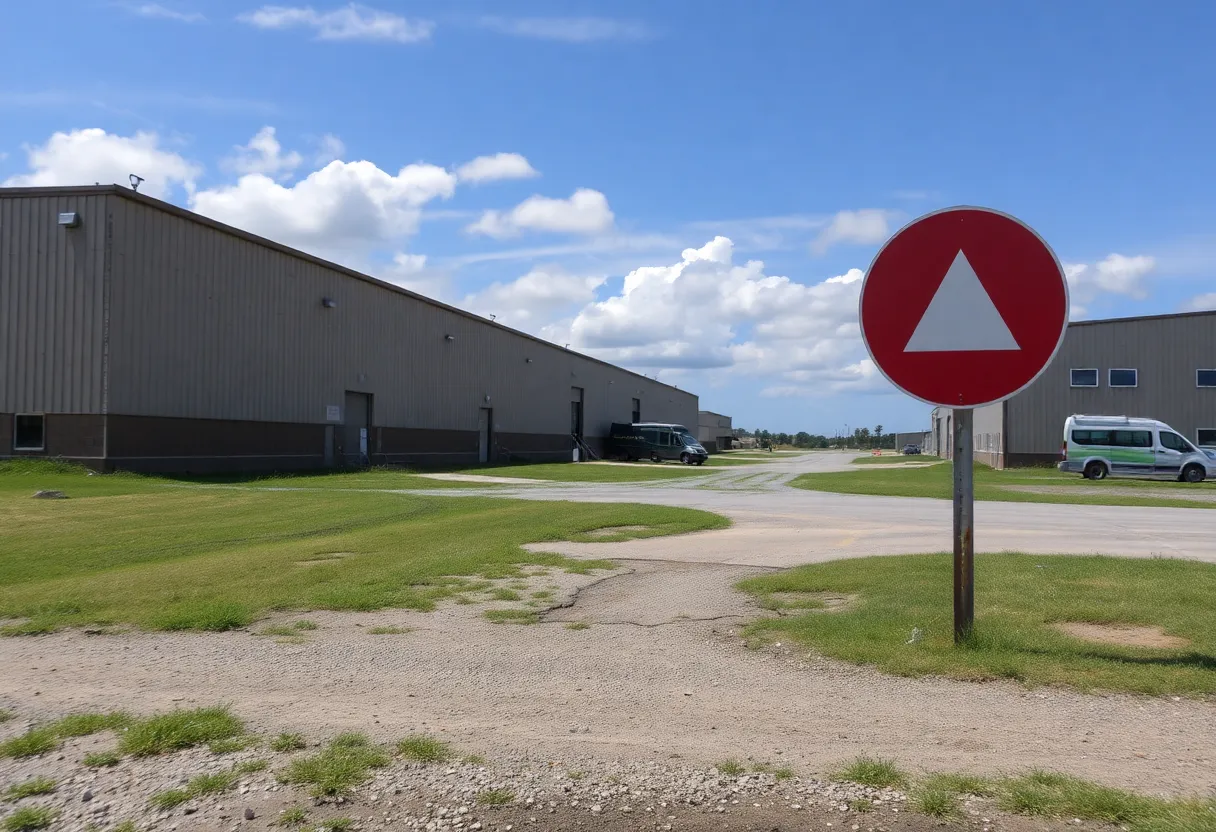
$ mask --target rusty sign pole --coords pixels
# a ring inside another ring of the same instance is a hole
[[[953,413],[954,428],[953,445],[953,505],[954,627],[954,639],[956,644],[962,643],[972,631],[974,620],[974,492],[973,469],[973,410],[969,408],[954,408]]]

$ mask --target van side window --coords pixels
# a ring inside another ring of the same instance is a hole
[[[663,430],[658,432],[658,444],[661,446],[671,446],[671,432],[668,430]]]
[[[1160,431],[1160,442],[1163,447],[1180,452],[1190,452],[1191,449],[1188,443],[1180,436],[1175,433],[1164,431]]]
[[[1095,445],[1111,445],[1111,432],[1106,430],[1074,430],[1072,434],[1072,439],[1075,444],[1088,446]]]
[[[1120,430],[1115,432],[1114,440],[1113,444],[1122,447],[1131,447],[1150,448],[1152,445],[1151,431],[1140,431]]]
[[[642,429],[642,435],[646,443],[651,444],[659,444],[659,432],[654,429]]]

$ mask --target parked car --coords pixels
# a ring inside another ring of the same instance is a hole
[[[606,449],[606,455],[629,461],[648,459],[657,462],[665,460],[678,460],[685,464],[702,465],[708,458],[708,452],[683,425],[664,423],[641,422],[628,424],[612,423]]]
[[[902,453],[906,455],[917,455],[921,453],[920,447],[914,444],[907,444],[902,448]]]
[[[1152,419],[1104,416],[1073,415],[1066,419],[1059,471],[1078,473],[1091,480],[1102,480],[1109,476],[1124,476],[1172,479],[1198,484],[1208,477],[1216,477],[1216,451],[1199,449],[1165,423]]]

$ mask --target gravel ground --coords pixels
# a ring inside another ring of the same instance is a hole
[[[301,789],[281,784],[276,775],[293,757],[310,754],[313,749],[283,755],[256,749],[220,756],[199,748],[149,759],[126,759],[111,768],[87,769],[78,762],[85,753],[114,746],[112,735],[71,741],[58,752],[30,760],[0,762],[0,779],[6,783],[41,775],[56,780],[55,794],[20,800],[19,806],[47,806],[59,812],[55,828],[72,832],[110,829],[129,820],[139,829],[171,832],[284,829],[283,813],[291,807],[305,810],[309,827],[345,818],[358,830],[450,830],[457,832],[587,829],[658,830],[830,829],[875,832],[913,832],[939,827],[939,822],[916,814],[903,791],[814,779],[779,779],[771,773],[752,772],[733,776],[677,763],[605,763],[599,760],[515,758],[503,761],[429,765],[405,763],[398,759],[342,798],[313,799]],[[235,763],[258,759],[270,761],[269,769],[242,777],[230,791],[193,800],[165,812],[148,804],[157,792],[181,787],[193,776],[230,770]],[[964,804],[961,826],[985,832],[1077,828],[1077,824],[1012,817],[978,801]],[[493,789],[505,794],[508,804],[484,806],[484,795]]]

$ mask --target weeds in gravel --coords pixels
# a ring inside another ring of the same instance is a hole
[[[59,813],[47,807],[27,807],[18,810],[6,818],[3,823],[4,832],[32,832],[50,827]]]
[[[45,753],[59,747],[60,741],[59,737],[47,727],[34,727],[22,734],[4,741],[0,743],[0,757],[20,758],[33,756]]]
[[[512,803],[515,799],[515,795],[512,790],[504,788],[494,788],[482,792],[478,794],[476,799],[478,804],[484,806],[503,806]]]
[[[317,828],[319,832],[348,832],[354,828],[355,824],[354,820],[350,818],[332,818],[320,822]]]
[[[278,752],[288,752],[302,749],[306,747],[307,743],[303,735],[299,733],[287,732],[282,732],[272,739],[270,743],[271,750]]]
[[[0,708],[0,725],[9,721],[15,718],[15,714],[11,710]]]
[[[850,810],[859,813],[867,813],[873,810],[874,804],[869,800],[864,798],[850,801],[849,806]]]
[[[154,794],[150,800],[150,804],[156,808],[163,810],[171,809],[196,797],[223,792],[231,788],[237,783],[239,776],[236,771],[228,771],[199,775],[189,781],[185,788],[170,790]]]
[[[994,793],[994,784],[988,779],[974,775],[958,773],[939,773],[928,776],[919,784],[925,789],[945,791],[960,794],[972,795],[982,797],[991,797]]]
[[[471,754],[464,757],[461,762],[467,765],[473,765],[480,766],[484,765],[488,762],[484,756],[477,754]]]
[[[233,771],[239,775],[248,774],[262,771],[268,769],[269,763],[263,759],[251,759],[239,763],[233,767]]]
[[[715,766],[720,773],[727,776],[737,776],[743,774],[746,769],[740,762],[732,759],[728,759],[717,763]]]
[[[573,780],[577,781],[582,779],[585,777],[585,773],[581,771],[568,771],[566,774],[567,778]]]
[[[495,623],[510,623],[528,625],[539,623],[539,619],[536,613],[531,610],[505,609],[494,609],[484,611],[484,617]]]
[[[366,780],[370,769],[388,765],[390,759],[383,749],[373,745],[365,735],[352,733],[340,735],[331,740],[324,750],[312,756],[295,760],[279,776],[284,783],[312,786],[311,793],[315,796],[329,796],[341,794]]]
[[[308,813],[303,807],[294,806],[281,811],[277,820],[277,825],[287,827],[300,826],[306,822]]]
[[[898,787],[907,784],[907,776],[890,760],[860,756],[834,773],[834,778],[875,787]]]
[[[432,763],[443,762],[451,758],[452,752],[448,744],[428,735],[415,734],[402,739],[397,746],[398,753],[409,760],[424,763]]]
[[[37,777],[12,786],[4,792],[3,799],[10,802],[33,796],[51,794],[57,789],[55,781],[45,777]]]
[[[218,754],[224,754],[231,753],[247,749],[256,745],[260,741],[256,735],[246,734],[212,741],[208,745],[209,750],[213,753]]]
[[[589,623],[581,621],[567,623],[565,626],[566,629],[576,631],[580,631],[589,629],[591,625]]]
[[[1095,784],[1066,775],[1037,770],[1022,776],[1005,780],[998,787],[998,806],[1014,813],[1040,816],[1091,819],[1124,826],[1132,832],[1198,832],[1216,829],[1216,801],[1169,800],[1143,796]]]
[[[582,560],[578,561],[574,561],[564,566],[564,571],[569,574],[586,575],[590,575],[597,570],[612,570],[616,568],[616,564],[608,560]]]
[[[129,820],[126,820],[114,827],[110,832],[138,832],[138,829],[133,821]]]
[[[493,600],[504,601],[519,601],[521,597],[518,591],[505,588],[498,588],[490,592],[490,596]]]
[[[134,721],[130,714],[119,711],[105,713],[91,713],[71,714],[51,723],[48,727],[60,737],[78,737],[91,735],[106,730],[118,730],[129,726]]]
[[[927,788],[922,786],[914,790],[911,796],[912,805],[919,812],[927,816],[942,819],[958,817],[961,813],[955,792],[939,788]]]
[[[531,593],[532,598],[540,600],[547,600],[552,598],[554,594],[552,590],[540,590]]]
[[[116,751],[104,751],[100,752],[91,752],[86,754],[83,759],[84,766],[96,768],[113,766],[118,764],[121,760],[121,756]]]
[[[135,721],[122,736],[119,747],[120,753],[141,756],[155,755],[239,736],[245,731],[243,721],[231,714],[226,705],[188,710],[179,710]]]
[[[377,626],[368,628],[367,633],[374,635],[380,635],[403,634],[410,632],[410,628],[388,625],[390,626]]]

